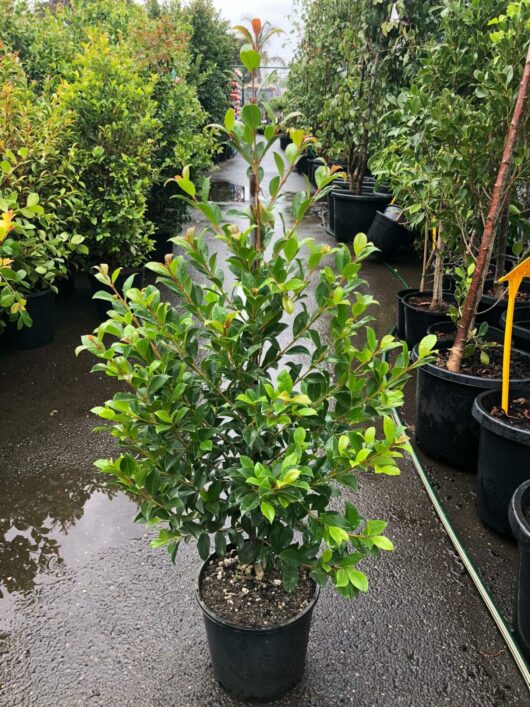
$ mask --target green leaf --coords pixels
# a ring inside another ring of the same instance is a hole
[[[208,559],[210,552],[210,539],[207,533],[203,532],[199,537],[197,545],[198,549],[199,555],[204,562]]]
[[[362,592],[368,592],[368,580],[365,574],[354,568],[350,566],[348,566],[345,571],[347,572],[348,579],[351,584]]]
[[[256,104],[247,104],[242,108],[241,113],[241,117],[245,125],[246,125],[253,130],[257,129],[261,124],[261,112],[259,108]]]
[[[292,143],[290,143],[287,147],[285,151],[285,155],[287,159],[290,164],[293,164],[297,158],[298,154],[298,150],[296,146]]]
[[[353,247],[355,255],[359,256],[366,247],[368,242],[365,233],[358,233],[355,237],[353,243]]]
[[[396,434],[396,427],[394,422],[392,418],[388,416],[384,416],[383,426],[384,432],[387,442],[391,443],[394,441]]]
[[[287,563],[289,564],[284,564],[283,569],[282,579],[284,588],[289,593],[293,591],[296,586],[298,582],[299,574],[298,568],[295,564]]]
[[[215,535],[215,550],[216,554],[220,557],[224,556],[226,553],[226,540],[225,535],[221,532],[217,532]]]
[[[196,189],[194,184],[188,179],[184,177],[177,176],[176,180],[179,187],[186,193],[192,197],[194,197],[196,193]]]
[[[224,121],[224,125],[227,131],[231,132],[235,126],[235,112],[234,108],[229,108],[225,114]]]
[[[418,348],[418,354],[421,359],[428,356],[436,345],[438,340],[435,334],[431,334],[424,337],[420,342]]]
[[[262,513],[272,525],[276,514],[276,510],[271,504],[266,501],[262,501],[260,507]]]
[[[240,58],[243,65],[249,72],[253,72],[260,68],[260,56],[258,52],[253,49],[251,45],[247,44],[241,48],[240,53]]]
[[[370,538],[371,542],[377,547],[383,550],[390,551],[394,551],[394,546],[390,539],[384,536],[376,536]]]

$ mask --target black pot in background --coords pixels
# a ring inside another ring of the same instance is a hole
[[[474,401],[478,394],[484,391],[500,390],[502,383],[501,379],[491,379],[451,372],[432,363],[427,363],[418,370],[416,393],[416,436],[419,446],[433,458],[442,460],[455,467],[475,472],[477,467],[479,436],[479,427],[472,414]],[[514,392],[530,388],[530,378],[511,381],[511,389]],[[440,350],[450,348],[450,343],[438,346]],[[530,362],[530,355],[523,352],[518,352],[523,356]]]
[[[442,313],[416,307],[409,302],[415,296],[421,295],[428,299],[432,298],[432,292],[427,291],[422,293],[418,290],[413,290],[403,298],[404,318],[405,323],[404,330],[405,334],[404,338],[410,348],[420,341],[427,333],[428,328],[433,324],[440,322],[450,322],[449,315]],[[443,292],[443,300],[450,303],[454,302],[454,297],[451,293]]]
[[[115,285],[118,291],[122,292],[122,288],[126,281],[131,275],[135,275],[133,286],[141,289],[144,285],[145,273],[143,268],[139,269],[122,269],[116,280]],[[98,315],[102,321],[108,318],[107,312],[112,308],[111,303],[105,300],[98,299],[94,299]],[[91,273],[90,280],[90,285],[93,298],[98,291],[107,291],[111,292],[111,290],[97,280],[95,276]]]
[[[514,256],[506,256],[505,265],[505,269],[506,273],[510,272],[515,266],[519,264],[519,259]],[[523,278],[518,291],[525,292],[530,292],[530,278],[526,277],[528,278]]]
[[[295,168],[298,173],[304,175],[309,176],[309,157],[304,153],[298,160]]]
[[[280,140],[279,138],[280,145],[280,149],[285,150],[290,143],[291,141],[289,135],[280,135]]]
[[[54,283],[57,288],[57,295],[60,297],[67,297],[71,295],[75,292],[75,273],[71,272],[67,277],[59,279]]]
[[[480,323],[485,321],[490,325],[495,327],[502,328],[500,322],[502,314],[506,311],[507,305],[507,298],[502,298],[499,300],[492,296],[487,294],[483,294],[477,312],[476,320]],[[484,287],[484,293],[487,293],[493,286],[493,280],[486,280]]]
[[[51,289],[25,295],[26,301],[26,309],[32,320],[32,326],[18,329],[16,321],[8,323],[5,330],[5,341],[7,345],[16,350],[28,350],[42,347],[52,342],[54,338],[55,294]]]
[[[478,459],[477,500],[479,517],[485,524],[502,534],[510,534],[510,525],[508,515],[510,501],[517,488],[525,481],[530,480],[530,431],[519,429],[490,414],[492,408],[501,403],[501,390],[483,392],[475,399],[472,411],[474,419],[478,422],[480,429],[479,454]]]
[[[530,352],[530,304],[520,304],[515,307],[514,314],[514,321],[512,333],[513,341],[513,346],[525,351]],[[501,314],[500,324],[503,330],[505,328],[507,311],[506,310]]]
[[[396,294],[397,305],[396,306],[397,315],[396,328],[396,334],[398,338],[404,340],[405,338],[405,314],[403,302],[403,298],[408,294],[415,292],[417,292],[417,289],[404,289],[400,291]]]
[[[334,184],[334,190],[328,194],[327,198],[328,208],[328,232],[334,236],[335,205],[333,191],[338,190],[347,190],[349,187],[348,182],[343,180],[337,180]]]
[[[509,519],[512,532],[518,543],[518,555],[515,597],[514,624],[515,634],[526,660],[530,662],[530,523],[528,519],[530,504],[530,481],[526,481],[515,492],[510,502],[509,511]]]
[[[155,247],[153,252],[149,256],[150,261],[159,262],[163,262],[166,254],[173,252],[173,244],[168,241],[173,236],[167,232],[156,231],[153,237],[155,242]]]
[[[18,350],[28,350],[42,347],[52,342],[54,338],[54,324],[55,294],[51,289],[27,295],[26,309],[33,322],[31,327],[17,328],[17,322],[11,322],[6,326],[5,335],[6,343],[12,348]]]
[[[318,168],[325,165],[322,158],[308,158],[308,174],[309,180],[312,185],[316,187],[315,173]]]
[[[339,242],[351,242],[358,233],[367,233],[378,210],[383,210],[391,199],[390,195],[381,194],[376,192],[362,195],[357,195],[348,190],[333,191],[334,205],[334,235]]]
[[[395,220],[378,211],[368,231],[367,236],[368,240],[374,244],[379,250],[375,255],[377,259],[384,261],[393,259],[401,249],[410,245],[413,239],[413,234]]]
[[[231,624],[211,611],[200,597],[200,583],[207,564],[205,563],[200,572],[196,590],[196,598],[203,614],[215,679],[229,692],[243,699],[272,700],[286,693],[299,682],[303,673],[313,609],[319,596],[319,588],[315,584],[315,592],[312,599],[300,614],[279,626],[271,628],[249,628]],[[207,562],[214,558],[213,554]]]

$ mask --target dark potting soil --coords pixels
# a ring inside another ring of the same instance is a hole
[[[406,300],[408,304],[417,309],[424,310],[429,310],[436,313],[446,313],[448,310],[450,305],[445,302],[440,303],[438,307],[431,309],[432,299],[419,294]]]
[[[485,378],[498,379],[502,378],[503,358],[503,348],[500,344],[495,346],[488,346],[487,350],[487,354],[490,360],[488,364],[482,363],[480,359],[480,352],[478,349],[470,356],[462,361],[460,372],[462,374]],[[512,380],[520,379],[530,377],[530,364],[528,359],[517,352],[513,350],[511,359],[510,376]],[[437,364],[444,369],[450,354],[450,348],[439,352]]]
[[[291,593],[286,592],[282,584],[281,573],[274,570],[266,572],[261,579],[256,576],[253,565],[240,565],[234,550],[222,558],[214,558],[207,566],[203,573],[200,585],[200,595],[205,604],[217,615],[233,624],[249,627],[273,627],[283,623],[299,614],[308,604],[315,592],[315,585],[305,570],[301,570],[298,584]]]
[[[516,297],[516,301],[521,302],[530,302],[530,292],[527,292],[519,290]],[[491,297],[495,297],[495,293],[493,289],[490,289],[486,294]],[[507,291],[508,290],[505,290],[505,295]]]
[[[523,514],[525,518],[527,524],[530,526],[530,505],[524,510]]]
[[[524,398],[518,398],[510,403],[508,410],[508,416],[504,411],[501,406],[494,406],[491,411],[491,415],[499,419],[503,422],[519,429],[530,431],[530,399]],[[530,506],[527,512],[530,513]]]

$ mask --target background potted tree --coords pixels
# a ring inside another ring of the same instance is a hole
[[[347,496],[332,503],[335,486],[354,491],[358,471],[398,474],[396,463],[408,442],[389,414],[402,400],[402,390],[409,373],[429,355],[434,336],[422,343],[418,362],[410,363],[403,347],[391,335],[377,341],[365,315],[372,298],[359,292],[361,263],[372,251],[363,234],[356,237],[352,253],[344,246],[332,249],[297,237],[305,213],[332,188],[334,176],[324,165],[316,171],[317,191],[312,197],[308,189],[294,197],[290,224],[278,224],[274,208],[296,163],[312,141],[303,131],[294,130],[284,156],[275,152],[276,172],[264,196],[262,160],[278,141],[279,125],[267,125],[263,141],[256,138],[262,115],[258,105],[247,104],[237,122],[233,109],[228,111],[221,129],[248,165],[255,188],[246,223],[226,223],[218,206],[208,200],[208,181],[199,192],[186,170],[176,178],[187,202],[199,210],[208,225],[198,233],[192,228],[175,240],[181,254],[149,265],[176,303],[165,302],[156,286],[134,289],[131,278],[119,292],[107,267],[99,268],[98,279],[114,293],[100,292],[98,296],[113,303],[112,318],[100,325],[94,335],[85,336],[80,350],[88,350],[100,360],[95,369],[129,383],[128,389],[93,411],[113,425],[113,436],[126,448],[117,458],[98,461],[98,466],[141,501],[139,518],[160,529],[154,547],[166,546],[174,560],[180,543],[195,541],[204,564],[199,576],[198,599],[204,614],[215,675],[226,688],[240,696],[270,699],[292,687],[303,669],[310,617],[320,587],[330,581],[341,595],[350,598],[368,589],[367,577],[357,566],[364,557],[393,549],[382,520],[364,520]],[[260,20],[252,20],[252,42],[242,46],[240,58],[250,73],[259,69]],[[210,245],[213,240],[222,241],[233,278],[228,282]],[[329,338],[321,339],[316,324],[325,317],[329,323]],[[316,301],[309,306],[310,283],[316,284]],[[398,354],[392,367],[384,358],[391,349]]]
[[[299,65],[290,81],[291,103],[299,110],[307,109],[324,155],[343,163],[348,174],[347,182],[331,196],[330,227],[339,241],[350,241],[355,233],[368,230],[378,209],[383,210],[391,196],[374,192],[374,180],[368,176],[367,164],[369,153],[377,150],[384,137],[380,130],[380,118],[386,109],[387,96],[404,84],[415,54],[415,45],[429,24],[430,11],[426,3],[376,3],[363,0],[359,2],[314,3],[306,10],[304,35],[299,52]],[[307,105],[307,82],[317,83],[321,89],[321,98],[312,106]]]
[[[489,256],[480,263],[479,236],[488,214],[497,163],[502,153],[507,128],[511,120],[526,51],[525,17],[517,13],[504,17],[510,28],[501,40],[492,10],[498,9],[498,2],[467,5],[448,4],[440,20],[439,35],[433,45],[428,47],[420,70],[411,89],[399,100],[397,126],[387,149],[380,153],[375,171],[384,174],[383,160],[392,165],[392,153],[398,153],[388,176],[393,188],[398,189],[398,172],[403,171],[405,180],[417,184],[417,202],[408,201],[404,189],[399,195],[412,219],[428,219],[426,226],[437,226],[435,281],[433,294],[422,302],[410,302],[414,294],[405,296],[405,303],[427,311],[439,302],[443,279],[442,257],[449,250],[453,259],[455,249],[464,277],[464,286],[459,287],[455,316],[457,322],[466,315],[466,295],[477,279],[485,278],[489,268]],[[475,469],[478,449],[478,428],[471,414],[474,397],[483,389],[500,388],[500,350],[486,352],[478,339],[475,324],[468,318],[468,327],[460,349],[465,355],[465,368],[459,374],[448,361],[450,345],[442,348],[438,362],[424,367],[418,377],[416,434],[419,442],[428,453],[458,466]],[[528,179],[528,135],[525,127],[517,144],[513,170],[501,196],[501,210],[507,205],[506,198],[519,199],[519,185]],[[490,301],[479,307],[480,295],[474,310],[478,323],[485,319],[498,324],[498,312],[491,320]],[[520,367],[513,370],[514,385],[527,377],[523,355],[516,354]],[[506,209],[514,226],[520,220],[519,209]],[[513,64],[513,56],[520,56],[519,64]],[[443,407],[436,403],[444,399]]]

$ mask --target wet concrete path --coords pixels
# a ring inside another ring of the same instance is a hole
[[[194,548],[182,548],[175,568],[163,552],[149,549],[145,528],[133,524],[134,502],[106,486],[106,479],[93,470],[92,460],[114,452],[109,437],[90,433],[96,421],[87,410],[113,394],[112,383],[88,372],[93,361],[87,356],[76,359],[73,352],[80,336],[96,326],[95,306],[89,300],[87,283],[80,282],[75,296],[59,301],[56,342],[40,351],[15,353],[0,350],[0,394],[2,407],[0,485],[0,706],[52,706],[213,707],[237,704],[213,681],[200,612],[194,601],[194,580],[200,562]],[[324,590],[314,617],[306,674],[301,684],[277,705],[332,707],[336,705],[528,705],[528,693],[489,616],[452,549],[409,462],[404,462],[400,478],[363,478],[356,500],[366,515],[390,519],[389,533],[398,549],[367,567],[372,591],[352,603]],[[365,276],[381,305],[374,313],[380,333],[391,329],[395,320],[394,293],[399,287],[388,272],[376,263],[366,265]],[[245,187],[244,166],[236,159],[224,164],[214,178]],[[316,217],[310,218],[304,233],[333,244]],[[416,262],[401,262],[402,274],[412,279],[417,271]],[[240,199],[239,190],[225,189],[220,198]],[[301,187],[301,178],[293,177],[289,185],[294,192]]]

